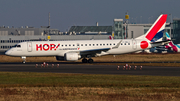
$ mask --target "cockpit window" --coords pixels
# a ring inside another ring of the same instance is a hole
[[[20,48],[22,46],[20,45],[15,46]]]
[[[21,48],[21,45],[14,45],[13,47]]]
[[[11,47],[16,47],[18,45],[15,45]]]

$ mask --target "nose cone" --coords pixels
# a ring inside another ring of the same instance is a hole
[[[11,54],[11,50],[9,50],[5,52],[5,55],[10,55]]]

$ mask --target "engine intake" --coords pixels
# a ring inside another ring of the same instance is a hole
[[[80,59],[82,57],[77,53],[67,53],[64,55],[65,59],[65,60],[70,61],[75,61]]]
[[[56,60],[63,61],[75,61],[80,59],[82,57],[77,53],[65,53],[63,58],[63,56],[56,56]]]

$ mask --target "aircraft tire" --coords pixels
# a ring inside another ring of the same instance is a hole
[[[89,63],[93,63],[93,59],[89,59],[88,62]]]
[[[83,58],[85,59],[82,59],[82,63],[87,63],[88,62],[87,59]]]

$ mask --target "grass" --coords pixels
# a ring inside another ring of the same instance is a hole
[[[141,76],[119,75],[102,75],[80,74],[70,74],[48,73],[24,73],[0,72],[0,100],[18,100],[57,100],[66,100],[85,101],[83,100],[89,101],[93,100],[97,101],[102,101],[106,100],[111,101],[120,101],[118,100],[125,101],[129,100],[138,101],[140,100],[145,101],[149,101],[149,100],[153,101],[162,100],[169,101],[171,100],[176,101],[180,100],[180,77],[146,76]]]
[[[0,73],[0,87],[19,87],[23,86],[30,87],[47,87],[51,86],[56,87],[105,87],[110,88],[108,87],[124,88],[128,87],[132,88],[147,87],[165,87],[172,88],[177,87],[175,88],[180,88],[180,77],[171,77],[151,76],[138,76],[118,75],[102,75],[74,74],[66,74],[46,73],[26,73],[22,72],[16,73],[7,72],[4,72]]]
[[[70,74],[48,73],[32,73],[28,72],[24,73],[20,72],[0,72],[0,100],[11,101],[17,101],[21,100],[30,101],[51,101],[49,100],[56,101],[67,101],[71,100],[80,101],[105,101],[103,100],[110,101],[180,101],[180,77],[156,76],[142,76],[120,75],[101,75],[79,74]],[[132,54],[116,55],[115,57],[111,55],[93,58],[95,62],[110,62],[108,63],[104,63],[102,64],[108,65],[112,65],[111,62],[144,62],[150,61],[161,62],[169,62],[180,61],[180,54],[176,53],[177,54]],[[27,62],[59,62],[53,57],[27,57]],[[0,55],[0,62],[22,62],[22,59],[19,57],[11,57],[3,55]],[[136,63],[136,65],[142,65],[163,66],[180,66],[180,63]],[[120,65],[124,65],[124,63],[117,63]],[[113,65],[117,65],[116,63],[113,63]],[[82,62],[80,60],[76,62]],[[97,63],[98,65],[103,63]],[[92,63],[87,65],[93,65]],[[133,63],[131,64],[129,65],[134,65]]]

